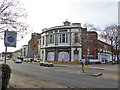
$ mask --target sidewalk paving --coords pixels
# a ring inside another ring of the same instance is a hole
[[[96,64],[92,65],[86,65],[85,68],[85,73],[81,72],[79,74],[87,75],[88,76],[92,76],[104,78],[117,80],[120,79],[120,75],[119,77],[118,74],[114,74],[105,72],[106,71],[112,72],[116,72],[120,71],[120,69],[118,69],[118,64],[110,65],[112,64]],[[54,65],[65,67],[71,67],[78,68],[82,68],[82,65],[73,65],[65,64],[67,65],[63,64],[56,64]],[[95,72],[92,71],[95,70]]]

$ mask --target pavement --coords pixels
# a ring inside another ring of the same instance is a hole
[[[84,72],[79,72],[79,74],[81,74],[89,76],[93,76],[97,77],[106,78],[117,80],[120,79],[120,77],[118,73],[118,71],[120,71],[119,67],[118,69],[118,64],[113,64],[115,65],[109,64],[91,64],[93,65],[89,64],[91,65],[86,65],[85,68],[85,72],[83,73]],[[77,65],[63,64],[55,64],[55,65],[63,67],[69,67],[78,68],[82,69],[82,65]]]

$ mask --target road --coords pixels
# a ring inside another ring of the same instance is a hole
[[[78,68],[68,67],[64,67],[55,65],[54,67],[45,67],[41,66],[37,63],[27,63],[17,64],[12,62],[14,61],[10,61],[10,60],[6,62],[10,65],[10,66],[12,70],[22,73],[23,73],[34,76],[42,78],[45,80],[49,80],[55,82],[66,85],[78,88],[118,88],[118,82],[117,80],[102,78],[95,77],[93,76],[89,76],[81,74],[81,70]],[[93,70],[93,73],[97,71],[95,70]],[[99,71],[102,72],[107,72],[105,71]],[[113,71],[112,73],[114,73]]]

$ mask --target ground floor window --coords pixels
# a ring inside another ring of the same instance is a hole
[[[48,62],[50,59],[50,61],[54,61],[54,52],[48,52],[47,57]]]
[[[58,61],[69,61],[69,56],[68,52],[59,52],[58,57]]]

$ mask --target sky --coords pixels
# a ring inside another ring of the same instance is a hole
[[[43,28],[48,28],[56,26],[63,25],[63,22],[67,20],[72,23],[81,23],[82,25],[87,22],[88,23],[94,24],[95,26],[100,28],[102,29],[106,26],[114,24],[118,24],[118,1],[120,0],[21,0],[22,5],[23,3],[23,8],[25,8],[28,15],[27,19],[26,17],[26,22],[27,22],[30,28],[31,30],[32,28],[32,32],[31,32],[25,36],[24,37],[24,38],[19,41],[17,41],[17,46],[16,48],[12,47],[8,47],[7,51],[10,52],[12,52],[19,49],[24,45],[27,44],[31,37],[31,33],[38,32],[36,33],[41,33]],[[0,41],[1,43],[1,47],[0,52],[5,52],[4,41]]]

